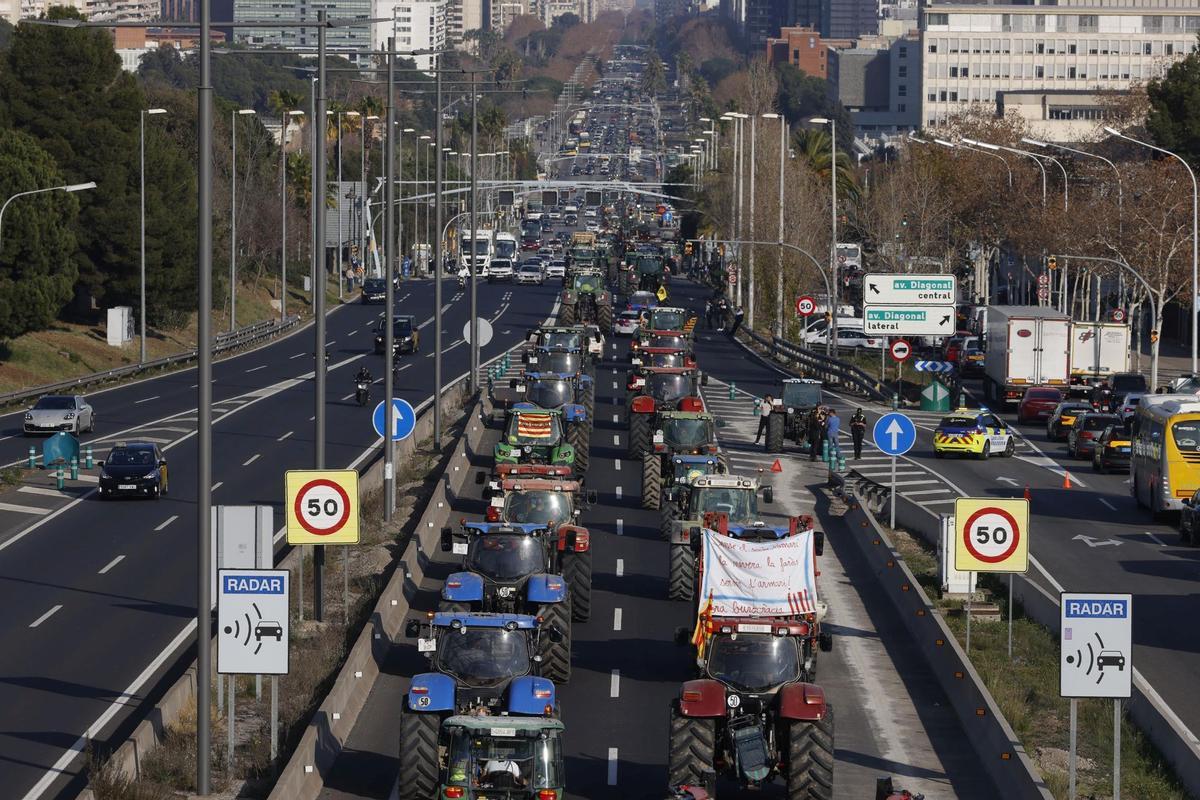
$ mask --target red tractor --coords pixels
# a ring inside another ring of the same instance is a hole
[[[757,788],[779,777],[786,783],[788,800],[828,800],[833,797],[834,716],[822,690],[814,682],[817,650],[828,651],[832,645],[830,634],[820,631],[824,607],[808,601],[794,613],[747,616],[728,614],[725,605],[716,605],[710,593],[689,640],[697,649],[698,678],[685,682],[671,708],[668,772],[670,785],[702,783],[714,771],[748,788]],[[778,589],[751,590],[735,599],[750,606],[773,602]],[[725,515],[709,515],[704,526],[722,536],[731,535],[722,529]],[[817,555],[818,537],[813,533],[810,557]],[[689,641],[688,630],[677,631],[677,641]]]
[[[701,412],[705,411],[703,399],[700,395],[700,386],[706,384],[707,380],[695,367],[643,367],[632,372],[627,386],[628,392],[627,402],[629,427],[628,458],[641,459],[644,454],[650,451],[660,412],[666,411]]]
[[[653,347],[648,346],[640,348],[631,355],[631,362],[634,367],[680,367],[687,368],[696,366],[696,361],[694,355],[689,349],[677,347]]]

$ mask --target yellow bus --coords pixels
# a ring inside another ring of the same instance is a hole
[[[1172,395],[1146,395],[1141,399],[1132,423],[1131,492],[1139,507],[1148,507],[1154,514],[1181,509],[1183,500],[1192,496],[1200,487],[1200,397],[1189,394]]]

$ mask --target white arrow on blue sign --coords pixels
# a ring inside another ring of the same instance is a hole
[[[393,441],[398,441],[408,438],[415,430],[416,416],[415,411],[409,402],[400,398],[393,398],[393,408],[391,437]],[[385,402],[381,401],[375,408],[372,418],[373,425],[377,435],[383,438],[385,427]]]
[[[891,456],[898,456],[907,453],[914,445],[916,438],[916,431],[915,426],[911,419],[902,414],[893,412],[883,415],[875,424],[873,430],[873,440],[877,448],[882,452]]]
[[[914,362],[915,369],[920,372],[941,373],[950,373],[954,371],[955,367],[954,363],[950,362],[918,360]]]

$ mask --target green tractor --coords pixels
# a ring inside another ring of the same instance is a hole
[[[508,798],[512,800],[564,797],[566,781],[562,739],[565,725],[559,720],[548,716],[489,716],[455,715],[442,722],[438,750],[446,755],[440,767],[436,762],[428,767],[439,772],[439,790],[429,798]]]
[[[572,271],[561,294],[559,314],[559,324],[565,326],[580,324],[596,324],[601,331],[611,330],[613,311],[611,293],[605,289],[605,278],[599,270]]]
[[[561,410],[538,408],[529,403],[518,403],[510,408],[505,433],[494,449],[494,467],[509,464],[533,464],[571,467],[580,479],[587,471],[589,459],[588,435],[589,427],[583,424],[568,424],[586,420],[581,406],[568,406]],[[577,409],[579,420],[575,419]]]
[[[718,453],[715,428],[717,424],[711,414],[701,411],[658,411],[653,422],[654,428],[649,447],[642,457],[642,508],[657,510],[662,504],[663,495],[673,487],[677,472],[671,460],[676,456],[703,456],[712,461],[714,466],[723,466],[724,460]]]
[[[811,420],[822,399],[822,385],[819,380],[809,379],[784,379],[782,383],[780,395],[774,402],[772,412],[768,417],[766,436],[766,452],[773,453],[783,452],[785,440],[790,440],[803,449],[808,448],[808,431]]]
[[[627,257],[627,266],[621,273],[621,283],[620,290],[622,294],[629,295],[636,291],[645,291],[656,292],[667,285],[666,263],[662,254],[636,251]]]

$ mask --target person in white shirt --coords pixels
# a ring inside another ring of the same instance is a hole
[[[769,416],[772,412],[773,402],[772,396],[768,394],[761,401],[758,411],[758,426],[754,442],[758,444],[762,436],[767,429]]]

